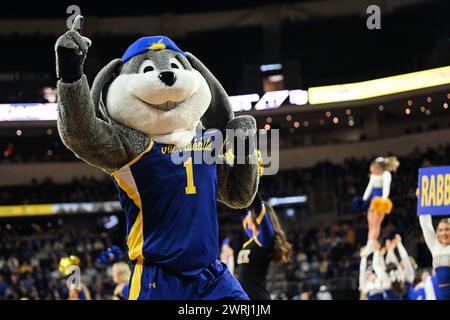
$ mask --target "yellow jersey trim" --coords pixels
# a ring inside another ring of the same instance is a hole
[[[256,220],[256,221],[258,225],[261,224],[262,221],[264,217],[266,212],[266,208],[265,207],[263,203],[261,211]]]
[[[248,216],[252,213],[249,212],[243,220],[243,226],[245,230],[247,227],[248,222],[246,221],[248,220],[250,216]]]
[[[128,162],[128,163],[124,165],[119,169],[115,171],[111,174],[112,176],[116,175],[119,171],[126,167],[129,167],[138,161],[147,153],[151,150],[154,144],[154,140],[152,139],[151,138],[149,144],[147,147],[143,152],[138,155],[133,159]]]
[[[243,249],[244,249],[250,244],[254,241],[255,241],[255,242],[258,246],[262,247],[262,245],[257,238],[258,237],[252,237],[252,238],[248,240],[248,241],[243,244]]]
[[[127,195],[134,203],[138,208],[139,212],[134,223],[132,228],[128,236],[127,245],[129,249],[129,256],[130,260],[143,259],[143,255],[142,251],[144,239],[143,234],[143,215],[142,204],[140,196],[138,192],[133,190],[117,173],[113,173],[113,176],[116,180],[119,186]]]
[[[143,155],[149,152],[152,148],[154,143],[153,139],[150,139],[150,142],[146,149],[140,154],[137,156],[132,160],[128,163],[127,162],[127,166],[131,166],[132,165],[141,159]]]
[[[131,280],[130,292],[129,295],[128,299],[131,300],[137,300],[139,296],[141,288],[141,282],[143,270],[143,264],[139,262],[135,264],[134,269],[133,276]]]
[[[246,242],[243,244],[243,248],[245,248],[255,239],[253,238],[250,239]]]

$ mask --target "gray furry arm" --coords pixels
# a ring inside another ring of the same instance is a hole
[[[232,159],[226,159],[224,156],[222,163],[217,166],[218,191],[218,201],[219,201],[234,209],[241,209],[250,206],[257,192],[259,182],[258,165],[256,160],[256,147],[254,144],[250,146],[249,151],[245,156],[245,164],[238,164],[235,157]],[[256,129],[256,122],[251,116],[240,116],[231,120],[227,126],[228,129],[241,129],[248,132]]]
[[[137,155],[129,140],[114,127],[97,117],[93,101],[91,97],[89,86],[85,74],[79,80],[72,83],[65,83],[60,80],[57,85],[58,95],[58,112],[57,125],[60,136],[64,144],[79,158],[90,164],[110,173],[126,164]]]

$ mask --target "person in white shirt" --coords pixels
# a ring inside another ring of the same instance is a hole
[[[360,256],[361,256],[359,276],[359,289],[362,295],[366,297],[368,301],[369,300],[383,300],[383,296],[384,290],[383,284],[380,278],[379,279],[373,270],[369,270],[368,265],[368,256],[362,250]],[[380,255],[382,256],[385,254],[383,253],[384,247],[381,251]]]
[[[378,157],[371,163],[370,170],[370,179],[363,196],[364,201],[370,201],[370,204],[367,216],[368,222],[368,233],[367,244],[364,249],[367,256],[373,251],[373,242],[378,240],[381,232],[381,226],[385,215],[390,213],[393,205],[389,198],[392,179],[391,172],[395,172],[400,164],[396,157]]]
[[[436,275],[436,278],[439,289],[438,295],[440,300],[450,300],[450,218],[445,218],[440,220],[437,226],[437,230],[434,229],[433,223],[431,215],[419,215],[419,221],[425,241],[433,257],[433,269]],[[420,189],[417,189],[416,194],[420,201]]]
[[[408,254],[402,243],[400,235],[396,235],[395,239],[386,243],[387,247],[386,261],[384,260],[382,255],[380,252],[380,246],[378,242],[374,242],[374,250],[373,265],[377,278],[379,278],[382,284],[384,291],[384,300],[406,300],[411,299],[413,292],[412,284],[414,280],[415,272]],[[402,262],[399,262],[394,251],[396,247],[398,251]]]

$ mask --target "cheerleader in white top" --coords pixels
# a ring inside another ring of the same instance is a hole
[[[371,253],[373,242],[378,240],[381,230],[381,225],[384,219],[385,215],[390,213],[393,206],[392,202],[389,198],[392,178],[391,172],[395,172],[400,164],[396,157],[378,157],[371,163],[370,170],[370,179],[363,196],[363,201],[370,201],[370,204],[367,216],[368,220],[368,238],[366,247],[364,249],[367,255]]]
[[[437,230],[434,229],[431,215],[420,215],[419,220],[425,241],[433,257],[433,268],[436,275],[436,278],[439,289],[438,295],[440,300],[450,300],[450,218],[441,219],[437,226]],[[417,196],[420,200],[420,190],[417,188]]]
[[[431,215],[420,215],[419,220],[425,241],[433,257],[433,265],[439,289],[439,298],[442,300],[450,300],[450,219],[448,218],[440,220],[437,227],[437,231],[435,232],[432,221]]]
[[[416,295],[414,300],[439,300],[439,288],[436,277],[435,273],[431,274],[427,271],[423,271],[421,277],[421,282],[416,285],[415,290]]]
[[[382,283],[384,290],[384,300],[406,300],[413,299],[414,293],[414,289],[412,286],[414,279],[414,270],[409,256],[401,241],[400,235],[396,235],[395,240],[387,243],[386,263],[384,260],[379,248],[378,242],[374,242],[375,251],[373,261],[373,266],[377,276]],[[394,251],[397,247],[401,260],[399,263]]]
[[[368,301],[369,300],[383,300],[383,294],[385,289],[381,280],[377,276],[373,270],[369,270],[367,265],[368,257],[362,250],[360,256],[361,256],[359,276],[359,289],[362,295],[366,297]],[[383,253],[380,254],[383,255]]]
[[[427,277],[425,281],[424,289],[425,293],[425,299],[428,300],[440,300],[440,293],[439,286],[436,275],[434,269],[432,275]]]

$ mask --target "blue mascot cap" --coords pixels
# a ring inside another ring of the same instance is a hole
[[[154,51],[167,49],[175,51],[181,53],[184,57],[186,54],[178,48],[174,42],[169,38],[165,36],[150,36],[148,37],[143,37],[138,40],[131,45],[126,51],[122,58],[124,63],[139,54],[146,52],[150,50]]]

